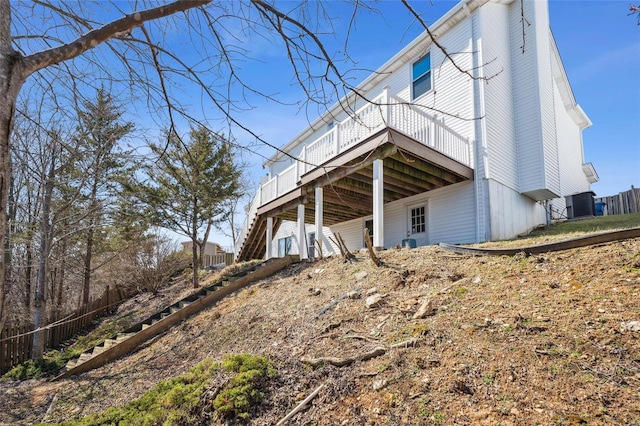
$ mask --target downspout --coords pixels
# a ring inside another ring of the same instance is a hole
[[[487,156],[485,119],[475,119],[475,133],[474,148],[475,146],[474,170],[476,205],[476,238],[477,242],[485,241],[490,233],[490,229],[487,229],[489,221],[485,217],[489,209],[488,203],[490,199],[484,193],[485,183],[489,178],[489,165]],[[472,27],[472,45],[474,73],[475,78],[472,83],[472,94],[474,105],[474,117],[485,117],[485,105],[483,81],[484,74],[482,64],[483,64],[482,51],[482,41],[481,37],[477,37],[477,13],[471,17]],[[479,173],[479,165],[482,164],[483,173]],[[480,212],[480,202],[482,207]]]

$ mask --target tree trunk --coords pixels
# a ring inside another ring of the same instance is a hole
[[[198,273],[199,269],[198,264],[198,247],[195,234],[192,234],[192,257],[193,273],[192,280],[193,284],[193,288],[199,288],[198,281]]]
[[[55,171],[54,164],[51,164],[49,172],[46,178],[45,188],[42,206],[42,213],[40,223],[40,241],[38,267],[36,288],[34,304],[34,330],[35,330],[32,348],[32,358],[41,358],[44,352],[45,342],[45,330],[37,331],[40,327],[44,326],[47,318],[46,311],[47,271],[50,248],[50,218],[51,202],[54,184],[54,175]]]
[[[94,229],[96,222],[96,217],[99,213],[98,212],[96,198],[97,200],[98,183],[98,179],[94,178],[91,194],[91,201],[90,203],[88,231],[86,243],[86,254],[84,260],[83,292],[83,304],[88,304],[90,297],[91,267],[94,241]]]
[[[198,231],[197,222],[197,214],[198,200],[194,196],[193,201],[193,211],[191,236],[192,240],[192,251],[193,271],[193,275],[192,280],[194,289],[199,287],[198,282],[198,273],[199,267],[198,258],[197,229]],[[196,186],[198,182],[197,176],[195,176],[194,181]]]
[[[10,179],[10,157],[9,140],[12,129],[16,102],[19,91],[26,77],[22,71],[23,65],[22,56],[12,48],[11,31],[11,20],[10,5],[8,0],[0,0],[0,245],[5,250],[0,259],[0,325],[2,325],[6,316],[5,307],[6,270],[10,259],[10,243],[8,233],[7,208]]]
[[[83,291],[82,302],[84,304],[89,303],[90,290],[91,272],[91,266],[93,246],[94,235],[93,222],[93,217],[90,221],[89,226],[86,242],[86,253],[84,257]]]
[[[33,249],[30,241],[25,246],[26,256],[25,279],[25,307],[29,310],[31,306],[32,288],[32,279],[33,271],[32,273],[33,255]]]
[[[204,235],[201,243],[198,243],[199,247],[199,266],[202,270],[205,267],[204,263],[206,247],[212,224],[211,221],[209,221]]]
[[[64,312],[63,301],[63,293],[65,278],[66,261],[67,247],[67,241],[66,236],[62,241],[61,247],[60,251],[62,252],[61,259],[58,288],[56,300],[56,306],[58,307],[60,315]]]
[[[115,35],[140,25],[145,22],[158,19],[207,4],[210,0],[176,1],[124,16],[89,32],[76,39],[64,44],[23,57],[12,45],[11,22],[11,6],[9,0],[0,0],[0,246],[4,248],[4,253],[0,258],[0,325],[2,325],[6,316],[5,308],[5,292],[6,272],[9,259],[9,250],[7,208],[10,170],[10,160],[9,139],[12,131],[16,100],[23,84],[28,76],[41,69],[76,57],[113,37]]]

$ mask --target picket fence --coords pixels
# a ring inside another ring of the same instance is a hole
[[[50,324],[46,326],[44,331],[45,347],[56,349],[64,342],[88,327],[97,319],[106,315],[116,304],[125,299],[126,295],[122,290],[116,288],[112,289],[108,288],[100,298],[90,302],[71,314],[61,314],[53,318]],[[22,324],[7,324],[0,332],[0,374],[3,374],[15,366],[20,364],[31,358],[34,325],[29,323]]]

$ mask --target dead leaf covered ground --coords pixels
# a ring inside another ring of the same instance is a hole
[[[160,381],[181,374],[208,356],[218,360],[230,353],[247,353],[269,356],[278,373],[261,406],[252,412],[249,424],[274,425],[321,384],[325,385],[314,399],[286,424],[294,425],[481,424],[521,425],[578,424],[640,424],[640,331],[634,331],[633,321],[640,321],[640,238],[535,256],[474,257],[450,253],[434,246],[408,250],[388,250],[379,254],[384,266],[377,269],[364,251],[350,264],[339,258],[297,264],[278,274],[259,282],[180,324],[130,355],[98,369],[56,384],[38,380],[0,384],[0,423],[27,424],[46,419],[55,423],[126,403],[140,396]],[[340,368],[325,362],[316,367],[300,361],[325,357],[354,361]],[[360,357],[380,347],[384,353],[363,362]]]

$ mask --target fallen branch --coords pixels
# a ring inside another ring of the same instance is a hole
[[[311,365],[313,367],[317,367],[324,364],[329,364],[333,365],[337,367],[341,367],[349,365],[358,360],[364,361],[386,354],[386,349],[381,347],[377,347],[372,350],[368,352],[362,354],[356,357],[343,358],[333,357],[321,357],[317,358],[303,357],[301,358],[301,362]]]
[[[345,260],[350,262],[355,259],[355,257],[348,249],[344,241],[340,235],[339,233],[334,233],[335,240],[330,237],[329,238],[333,243],[337,245],[342,255]]]
[[[320,357],[316,358],[306,357],[302,357],[300,361],[315,368],[324,364],[330,364],[337,367],[341,367],[349,365],[356,361],[364,361],[384,355],[389,350],[382,347],[375,347],[375,348],[358,356],[345,358],[331,357]],[[389,349],[396,349],[416,346],[419,339],[413,338],[391,345]]]
[[[316,239],[314,241],[314,245],[317,247],[319,255],[318,257],[319,259],[323,259],[323,254],[322,245],[320,241]]]
[[[410,339],[394,344],[390,346],[390,349],[395,349],[413,347],[417,346],[419,342],[419,338],[410,338]]]
[[[282,425],[288,420],[296,414],[314,398],[324,386],[324,384],[319,385],[312,393],[299,404],[290,412],[275,425],[277,426]]]
[[[371,342],[377,342],[378,339],[372,338],[368,336],[357,334],[352,334],[354,335],[349,335],[343,336],[343,339],[356,339],[365,340]]]
[[[53,397],[51,402],[42,420],[43,423],[48,422],[50,416],[53,410],[53,408],[56,403],[58,399],[58,395],[56,392]]]
[[[382,267],[383,263],[376,255],[373,249],[372,244],[370,237],[368,228],[364,228],[364,237],[366,245],[367,246],[370,257],[373,262],[377,267]]]
[[[313,317],[314,320],[318,319],[319,317],[323,315],[332,308],[337,305],[340,301],[346,299],[344,298],[348,298],[350,293],[349,292],[334,300],[328,305],[323,308],[320,312]],[[358,291],[361,289],[359,288],[356,290]]]

